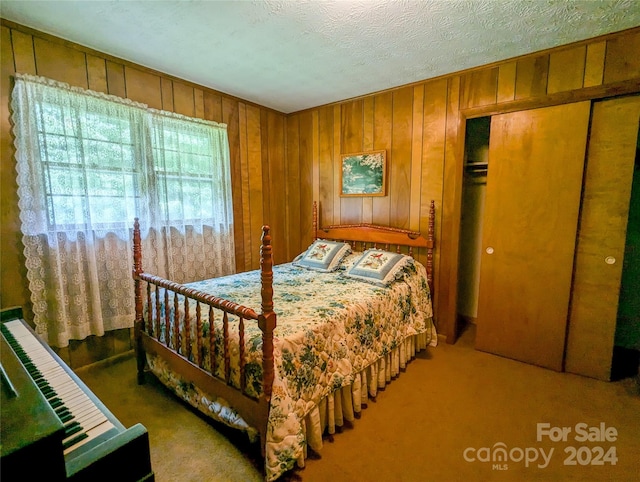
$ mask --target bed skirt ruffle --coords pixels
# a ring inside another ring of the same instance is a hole
[[[308,411],[301,423],[306,443],[296,462],[299,468],[304,467],[309,449],[319,453],[323,446],[323,434],[336,434],[336,428],[341,427],[347,422],[353,423],[370,399],[375,399],[379,390],[384,388],[393,379],[397,377],[418,352],[429,346],[437,346],[437,336],[434,329],[426,332],[410,336],[389,353],[354,375],[352,383],[337,390],[323,398]],[[152,373],[166,386],[179,397],[198,410],[213,419],[226,425],[245,432],[253,443],[258,440],[258,431],[246,423],[233,407],[224,399],[206,394],[192,384],[187,382],[174,372],[170,371],[165,361],[158,357],[147,354],[148,365]],[[265,464],[268,480],[273,480],[281,475],[280,471],[273,469],[283,462],[278,459],[276,454],[270,454],[268,440]]]
[[[336,434],[336,427],[342,427],[346,421],[353,423],[367,405],[369,399],[375,399],[379,390],[384,389],[391,380],[396,378],[417,353],[428,346],[436,346],[438,338],[430,333],[422,333],[408,338],[389,354],[381,358],[355,375],[353,383],[333,392],[319,402],[306,416],[304,420],[304,426],[305,436],[308,448],[318,452],[322,449],[324,433],[331,435]],[[304,459],[309,455],[305,452],[304,457],[298,458],[298,467],[304,467]]]

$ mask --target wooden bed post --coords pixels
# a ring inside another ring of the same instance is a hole
[[[318,227],[318,214],[317,201],[313,201],[313,209],[312,213],[313,225],[312,230],[313,228],[313,240],[311,241],[315,241],[318,237],[317,235]]]
[[[258,427],[260,434],[262,455],[265,456],[267,427],[274,374],[273,341],[273,332],[276,327],[276,315],[273,309],[273,265],[270,226],[263,226],[262,243],[260,250],[261,282],[261,313],[258,318],[258,325],[262,332],[263,350],[263,392],[260,398],[262,420]]]
[[[272,385],[274,377],[273,344],[273,332],[276,326],[276,315],[273,309],[273,273],[272,269],[273,265],[271,239],[269,226],[263,226],[260,266],[261,264],[261,302],[262,312],[259,317],[259,326],[263,333],[262,337],[263,341],[263,395],[267,402],[270,402]]]
[[[433,269],[433,253],[435,241],[434,238],[434,230],[435,208],[435,203],[432,199],[430,203],[429,213],[428,230],[427,239],[428,243],[427,250],[427,279],[429,287],[432,300],[434,296]]]
[[[139,220],[136,216],[134,221],[133,240],[133,272],[135,300],[135,312],[134,331],[135,347],[137,359],[137,374],[138,384],[144,384],[144,377],[145,357],[142,346],[142,332],[144,328],[142,293],[142,285],[139,276],[142,272],[142,259],[141,240]]]

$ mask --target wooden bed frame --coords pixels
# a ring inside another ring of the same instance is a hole
[[[259,432],[262,455],[265,455],[266,432],[274,377],[273,334],[276,324],[276,315],[273,304],[273,263],[270,230],[269,226],[263,226],[260,267],[261,287],[261,313],[241,305],[144,272],[142,266],[141,236],[139,223],[136,217],[133,233],[133,274],[135,289],[135,323],[134,330],[137,359],[138,383],[143,385],[146,362],[146,353],[157,355],[166,361],[169,368],[197,386],[206,393],[224,398],[250,426]],[[362,250],[372,247],[389,250],[395,246],[397,252],[406,251],[413,257],[413,249],[424,248],[427,252],[426,268],[429,287],[433,294],[434,204],[431,200],[429,215],[428,234],[426,239],[418,232],[369,224],[336,225],[318,228],[317,203],[313,203],[313,222],[314,240],[318,238],[352,242],[353,250]],[[247,395],[244,360],[244,326],[248,323],[257,323],[262,333],[262,349],[263,387],[262,394],[257,399]],[[223,331],[224,335],[223,345],[225,365],[225,379],[214,376],[214,339],[210,336],[211,372],[202,368],[202,308],[208,310],[209,319],[214,319],[214,308],[222,312]],[[238,317],[241,390],[231,385],[228,328],[228,318],[230,314]],[[170,299],[169,292],[173,292],[174,317],[178,318],[179,304],[184,303],[184,333],[177,333],[179,322],[175,318],[173,325],[176,329],[174,339],[179,341],[176,347],[167,336],[166,343],[156,338],[163,322],[166,331],[170,327],[169,310],[165,310],[165,317],[160,317],[160,288],[164,288],[164,304],[169,307]],[[191,348],[191,332],[188,300],[196,300],[195,320],[198,342],[194,353]],[[156,310],[150,312],[150,320],[145,320],[143,307],[145,299],[148,307],[155,301]],[[184,301],[178,301],[178,295],[184,296]],[[146,287],[143,293],[143,283]]]

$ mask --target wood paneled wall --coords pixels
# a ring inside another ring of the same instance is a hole
[[[285,220],[286,196],[283,180],[287,174],[285,163],[285,115],[281,113],[160,73],[13,23],[3,19],[1,29],[1,67],[0,84],[1,106],[0,118],[2,133],[1,139],[0,218],[1,235],[0,244],[0,307],[23,306],[27,320],[31,318],[29,295],[20,229],[13,140],[10,125],[10,94],[15,72],[44,76],[76,86],[110,94],[144,103],[154,108],[227,124],[231,155],[237,271],[259,268],[260,231],[263,223],[271,224],[275,262],[287,262],[287,251],[279,246],[286,246],[287,240]],[[92,355],[88,349],[76,357],[101,358],[122,350],[110,347],[94,348]],[[69,360],[73,367],[91,360]],[[123,344],[128,345],[128,337],[125,333]]]
[[[435,305],[438,330],[451,341],[455,339],[457,282],[465,124],[467,118],[618,95],[640,91],[640,28],[635,29],[489,65],[479,68],[289,115],[287,119],[287,165],[297,165],[296,176],[288,178],[289,203],[307,206],[313,198],[320,201],[322,224],[345,222],[373,222],[426,232],[428,204],[432,198],[436,201]],[[387,197],[340,198],[339,185],[340,154],[379,149],[387,151],[389,180]],[[288,216],[291,253],[304,249],[311,240],[311,219],[306,209],[294,210]],[[300,225],[300,234],[294,231]]]
[[[30,304],[20,234],[9,110],[10,90],[14,71],[35,74],[146,103],[152,107],[227,123],[231,152],[237,267],[239,271],[258,268],[261,226],[266,223],[272,227],[275,258],[277,263],[288,261],[308,246],[312,237],[311,202],[320,201],[320,223],[371,222],[426,232],[429,201],[436,200],[435,304],[439,332],[454,340],[465,123],[467,118],[640,91],[640,28],[594,39],[362,97],[286,115],[200,86],[195,85],[3,20],[0,82],[2,141],[0,262],[2,290],[1,307]],[[388,161],[388,194],[384,197],[340,198],[339,171],[341,154],[386,149]]]

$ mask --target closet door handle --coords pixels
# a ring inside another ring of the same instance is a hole
[[[490,246],[488,247],[487,247],[485,251],[486,251],[486,253],[490,255],[494,253],[494,248]]]

